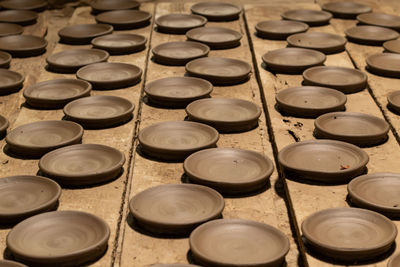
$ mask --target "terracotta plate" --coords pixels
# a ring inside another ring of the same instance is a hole
[[[9,23],[0,23],[0,37],[2,37],[12,35],[17,35],[22,34],[24,30],[23,27],[17,24]]]
[[[77,123],[66,121],[41,121],[37,122],[29,123],[18,127],[9,132],[6,139],[10,151],[23,157],[39,157],[52,150],[65,146],[78,143],[80,142],[83,134],[83,128]]]
[[[108,52],[98,49],[69,49],[51,55],[46,59],[49,69],[58,72],[66,73],[75,72],[80,68],[87,65],[95,63],[104,62],[108,60],[109,56]]]
[[[269,225],[253,221],[238,219],[222,219],[209,222],[202,225],[195,229],[191,234],[189,240],[190,248],[194,258],[197,262],[205,266],[223,266],[227,267],[242,266],[254,267],[257,266],[280,266],[284,261],[285,255],[288,253],[290,244],[288,238],[279,230]]]
[[[40,108],[61,108],[69,102],[82,97],[90,95],[90,92],[92,88],[91,84],[87,82],[82,80],[70,79],[56,79],[42,82],[35,84],[29,87],[24,90],[23,95],[30,106]]]
[[[240,99],[230,98],[211,98],[207,99],[203,99],[197,100],[191,103],[186,107],[186,111],[190,120],[207,124],[215,128],[220,132],[241,132],[250,130],[258,126],[258,119],[261,114],[261,110],[257,105],[252,102]]]
[[[13,23],[25,26],[25,25],[29,25],[35,23],[38,17],[38,15],[36,12],[27,10],[6,10],[4,11],[0,11],[0,22],[11,23]]]
[[[54,209],[61,194],[61,187],[55,182],[47,178],[36,176],[10,176],[12,177],[0,178],[0,219],[2,223],[14,223],[40,213]]]
[[[0,51],[0,68],[8,68],[10,64],[12,58],[10,54],[6,52]]]
[[[400,16],[382,13],[377,13],[373,12],[373,13],[362,14],[357,16],[357,19],[360,23],[365,24],[384,27],[391,28],[395,30],[400,30]]]
[[[60,38],[60,42],[71,44],[90,44],[91,40],[97,37],[109,34],[113,31],[113,27],[111,25],[103,24],[77,24],[75,25],[67,26],[61,29],[58,33]]]
[[[22,57],[37,56],[42,54],[46,51],[47,41],[43,38],[31,35],[11,35],[13,36],[0,37],[0,50],[10,53],[14,57]]]
[[[171,42],[163,43],[154,47],[152,50],[154,57],[155,61],[161,64],[168,65],[184,65],[190,61],[194,59],[207,56],[210,50],[208,46],[197,42],[185,41],[181,41],[179,42]]]
[[[304,86],[300,87],[294,87],[281,90],[276,94],[276,100],[279,110],[285,112],[283,113],[297,117],[316,117],[328,112],[344,110],[347,97],[341,92],[330,88],[313,86]]]
[[[188,40],[193,41],[200,42],[207,45],[212,49],[223,49],[235,47],[240,45],[240,39],[242,38],[242,34],[238,32],[231,29],[220,27],[202,27],[196,28],[191,30],[186,33]]]
[[[114,89],[128,87],[136,84],[140,81],[142,73],[142,69],[135,65],[123,63],[96,63],[80,68],[77,73],[77,77],[80,79],[85,80],[91,83],[94,89]]]
[[[60,184],[76,186],[96,184],[110,180],[116,177],[121,173],[121,169],[125,161],[125,157],[123,153],[114,148],[98,144],[78,144],[61,148],[50,152],[46,154],[40,159],[39,164],[40,171],[46,176],[50,177],[60,183]]]
[[[195,152],[206,148],[215,147],[219,137],[218,132],[213,128],[207,125],[201,123],[182,121],[170,121],[153,124],[141,130],[139,134],[139,141],[143,152],[153,157],[168,160],[184,160],[186,157]]]
[[[357,15],[365,13],[368,13],[372,11],[371,7],[355,2],[346,2],[342,1],[340,2],[334,2],[326,3],[322,5],[322,10],[332,13],[334,17],[340,18],[351,19],[355,19]]]
[[[212,148],[199,151],[189,156],[184,162],[183,166],[186,174],[192,182],[211,187],[222,193],[233,194],[239,194],[254,191],[263,187],[267,182],[274,169],[272,161],[261,154],[254,151],[230,148]]]
[[[0,69],[0,95],[5,95],[16,92],[20,89],[21,89],[24,81],[24,76],[20,73],[4,69]]]
[[[387,98],[388,102],[388,106],[391,110],[395,112],[400,113],[400,91],[395,91],[391,93],[390,93]]]
[[[332,140],[312,140],[298,142],[287,146],[280,151],[278,155],[279,162],[289,176],[295,178],[299,177],[303,179],[320,181],[326,183],[340,183],[348,181],[352,178],[361,174],[365,169],[365,167],[369,160],[368,154],[358,147],[348,143]]]
[[[286,20],[288,20],[299,21],[307,24],[310,26],[316,26],[328,24],[331,18],[332,18],[332,14],[328,12],[316,10],[302,9],[293,9],[295,10],[290,10],[285,12],[281,14],[281,17]]]
[[[400,266],[400,253],[395,254],[393,257],[392,257],[388,263],[387,267],[396,267]]]
[[[107,248],[107,245],[110,234],[110,229],[106,222],[98,217],[91,214],[79,211],[56,211],[54,212],[49,212],[34,216],[16,225],[9,233],[7,237],[7,246],[17,260],[24,262],[28,265],[43,266],[52,266],[63,265],[78,266],[86,262],[94,260],[100,257]]]
[[[323,32],[309,32],[305,33],[301,33],[292,35],[287,38],[287,42],[292,46],[296,47],[312,49],[328,54],[333,53],[337,53],[345,50],[345,45],[347,41],[346,38],[336,34],[327,33]]]
[[[378,75],[391,77],[398,78],[400,74],[400,55],[395,53],[381,53],[379,54],[374,54],[367,57],[366,60],[368,70]]]
[[[310,27],[306,24],[301,22],[296,21],[280,20],[270,20],[268,21],[263,21],[258,23],[255,27],[258,36],[262,38],[271,39],[284,40],[290,35],[307,31]]]
[[[93,0],[95,1],[91,1],[90,5],[91,5],[93,13],[98,13],[108,11],[116,10],[137,9],[139,8],[140,4],[139,2],[131,0]]]
[[[139,28],[147,26],[150,22],[152,15],[148,12],[137,10],[128,9],[126,10],[118,10],[105,12],[100,14],[95,17],[96,21],[99,23],[109,24],[113,26],[115,30],[122,30]]]
[[[159,79],[146,84],[145,89],[144,89],[150,101],[158,105],[169,107],[179,107],[184,108],[191,102],[195,100],[208,97],[213,89],[212,84],[206,80],[198,78],[190,77],[169,77],[165,78]]]
[[[74,121],[87,128],[105,128],[121,124],[126,122],[132,118],[132,113],[134,109],[134,105],[127,99],[115,96],[100,95],[98,96],[91,96],[75,100],[71,102],[64,107],[64,113],[67,119]]]
[[[27,265],[22,264],[18,262],[7,260],[0,260],[0,266],[3,267],[27,267]]]
[[[325,62],[326,56],[321,52],[309,49],[299,48],[281,48],[283,49],[272,50],[263,55],[262,59],[268,70],[281,73],[301,73],[305,70],[311,67],[321,65]]]
[[[388,52],[400,54],[400,40],[391,40],[389,41],[385,41],[387,42],[383,43],[383,47],[386,49],[384,50]]]
[[[169,14],[158,17],[154,20],[157,26],[157,30],[161,32],[170,33],[181,34],[185,34],[189,30],[198,27],[202,27],[207,23],[207,19],[203,16],[188,14]]]
[[[358,26],[350,28],[345,31],[346,36],[349,41],[369,45],[381,45],[385,42],[391,40],[398,39],[399,35],[396,31],[387,28],[375,26],[364,25],[362,26]]]
[[[9,127],[9,123],[8,119],[1,115],[0,116],[0,137],[1,139],[5,137],[7,132],[7,128]]]
[[[131,213],[139,225],[145,229],[155,232],[179,235],[188,234],[197,226],[207,221],[220,217],[224,207],[224,201],[222,196],[214,190],[205,186],[189,184],[170,184],[168,185],[162,185],[150,188],[135,195],[129,202],[129,208]]]
[[[303,72],[304,83],[307,85],[312,85],[326,87],[336,89],[344,93],[354,93],[362,90],[366,88],[367,84],[367,76],[365,73],[355,69],[342,67],[324,66],[318,66],[308,69]]]
[[[201,3],[194,4],[191,8],[192,13],[206,17],[209,21],[227,21],[234,20],[238,19],[240,14],[242,10],[240,7],[233,4],[220,2],[199,2]]]
[[[304,220],[301,227],[308,244],[315,250],[322,254],[336,259],[349,260],[362,260],[374,258],[390,249],[397,235],[397,229],[393,222],[392,222],[384,216],[369,210],[354,208],[334,208],[320,211],[311,215]]]
[[[315,136],[318,138],[339,140],[361,146],[371,146],[380,144],[388,139],[389,124],[384,120],[374,116],[362,113],[352,112],[332,112],[320,116],[314,121],[315,129]]]
[[[206,57],[193,60],[186,64],[185,68],[190,75],[205,79],[209,81],[215,85],[225,85],[236,84],[244,82],[248,79],[251,71],[251,66],[247,62],[240,60],[230,58],[214,57]]]
[[[137,52],[145,49],[147,40],[144,36],[136,34],[110,34],[106,35],[93,39],[91,42],[94,48],[102,49],[114,55],[123,54],[127,54]]]
[[[7,1],[2,1],[0,4],[1,7],[5,9],[20,10],[25,10],[42,11],[46,9],[48,4],[46,0],[5,0]]]

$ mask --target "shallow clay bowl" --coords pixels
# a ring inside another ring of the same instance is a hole
[[[304,86],[300,87],[294,87],[281,90],[276,94],[276,102],[279,110],[288,115],[299,117],[309,117],[314,118],[325,113],[344,110],[347,97],[340,91],[324,87],[310,86]]]
[[[395,91],[391,93],[390,93],[387,98],[388,102],[388,107],[393,111],[400,114],[400,91]]]
[[[230,58],[214,57],[206,57],[193,60],[186,64],[185,68],[188,73],[193,76],[205,79],[209,81],[215,85],[229,85],[241,83],[246,81],[249,77],[251,70],[251,66],[247,62],[240,60]]]
[[[75,25],[67,26],[61,29],[58,33],[60,38],[60,42],[71,44],[90,44],[91,40],[97,37],[109,34],[113,31],[113,26],[106,24],[77,24]]]
[[[148,12],[137,10],[128,9],[126,10],[118,10],[105,12],[98,15],[95,18],[98,23],[102,23],[112,25],[115,30],[123,30],[139,28],[149,25],[152,15]]]
[[[85,80],[91,83],[94,89],[114,89],[128,87],[136,84],[140,81],[142,73],[142,69],[135,65],[123,63],[113,63],[106,62],[102,63],[97,63],[86,66],[79,69],[76,74],[79,79]]]
[[[210,98],[204,99],[197,100],[189,104],[186,108],[186,112],[190,120],[203,123],[212,126],[220,132],[241,132],[250,130],[258,126],[258,119],[261,114],[261,110],[257,105],[252,102],[240,99],[230,98]]]
[[[0,37],[0,50],[10,53],[14,57],[24,57],[37,56],[42,54],[46,51],[47,41],[43,38],[37,36],[29,35],[11,35],[13,36]]]
[[[316,10],[302,9],[297,9],[293,10],[290,10],[285,12],[281,14],[281,17],[286,20],[290,20],[302,22],[307,24],[310,26],[318,26],[328,24],[331,18],[332,18],[332,14],[328,12]]]
[[[1,115],[0,116],[0,137],[1,139],[5,137],[7,132],[7,128],[9,127],[9,123],[8,119]]]
[[[71,102],[64,107],[64,113],[67,119],[74,121],[86,128],[105,128],[119,125],[128,121],[132,118],[132,113],[134,109],[134,105],[127,99],[120,97],[103,95],[102,96],[91,96],[75,100]]]
[[[13,93],[19,91],[22,87],[24,80],[24,76],[20,73],[4,69],[0,69],[0,95],[5,95]]]
[[[159,17],[155,19],[155,23],[157,26],[157,31],[166,33],[179,34],[185,34],[189,30],[195,28],[204,26],[207,22],[206,18],[202,16],[190,14],[168,14]]]
[[[165,107],[173,107],[184,108],[190,103],[198,99],[205,98],[209,97],[213,89],[212,84],[206,80],[198,78],[192,77],[168,77],[166,78],[159,79],[146,84],[145,89],[146,94],[150,101],[155,104]]]
[[[0,11],[0,22],[11,23],[13,23],[18,24],[23,26],[32,24],[36,23],[37,17],[38,19],[38,15],[36,12],[27,10],[7,10],[3,11]]]
[[[183,166],[185,173],[189,178],[191,182],[204,185],[213,188],[221,193],[230,194],[241,194],[257,190],[261,188],[267,184],[268,180],[274,169],[272,161],[261,154],[254,151],[230,148],[211,148],[196,152],[188,157],[184,162]]]
[[[29,267],[26,265],[22,264],[18,262],[7,260],[0,260],[0,266],[3,267]]]
[[[150,188],[137,194],[130,200],[129,205],[130,212],[136,220],[137,224],[143,228],[150,231],[164,234],[183,235],[189,234],[194,228],[203,223],[220,217],[224,207],[224,201],[222,196],[216,191],[210,188],[204,186],[191,184],[172,184],[168,185],[162,185]]]
[[[91,4],[92,12],[95,14],[102,12],[116,10],[137,9],[139,8],[140,4],[139,2],[131,0],[93,0],[95,1],[91,1],[90,6]]]
[[[44,10],[47,8],[48,4],[46,0],[5,0],[7,1],[2,1],[0,4],[1,7],[5,9],[20,10],[28,10],[37,11],[39,12]]]
[[[0,68],[8,68],[10,64],[12,58],[10,54],[6,52],[0,51]]]
[[[7,134],[6,141],[8,145],[8,149],[13,153],[23,157],[30,157],[37,158],[52,150],[65,146],[81,142],[81,140],[83,133],[83,128],[77,123],[66,121],[40,121],[38,122],[29,123],[15,128]]]
[[[290,46],[304,48],[313,49],[322,52],[326,54],[337,53],[345,50],[345,45],[347,41],[346,38],[336,34],[327,33],[323,32],[309,32],[305,33],[301,33],[292,35],[287,38],[287,41]]]
[[[225,49],[235,47],[240,45],[240,39],[242,38],[242,34],[238,32],[231,29],[220,27],[201,27],[190,30],[186,34],[187,39],[191,41],[200,42],[207,45],[212,49]]]
[[[400,16],[392,15],[391,14],[379,13],[374,12],[372,13],[361,14],[357,16],[357,19],[360,23],[365,24],[389,28],[396,30],[400,30]]]
[[[57,183],[50,179],[38,176],[10,176],[12,177],[0,178],[0,219],[3,224],[15,223],[37,214],[54,209],[61,194],[61,188]]]
[[[367,76],[365,73],[355,69],[342,67],[324,66],[319,66],[310,68],[303,72],[303,76],[305,85],[309,85],[326,87],[335,89],[340,91],[344,93],[354,93],[362,90],[366,88],[367,84]]]
[[[127,54],[137,52],[145,49],[147,40],[144,36],[136,34],[110,34],[106,35],[93,39],[91,42],[94,48],[96,48],[104,50],[111,54],[115,55],[122,54]]]
[[[219,219],[204,224],[195,229],[191,234],[189,240],[190,249],[196,262],[205,266],[222,266],[226,267],[243,266],[253,267],[260,266],[281,266],[289,249],[290,244],[288,238],[279,230],[269,225],[253,221],[238,219]]]
[[[311,67],[321,65],[325,62],[326,56],[321,52],[309,49],[299,48],[281,48],[283,49],[272,50],[263,55],[262,59],[267,69],[275,72],[284,73],[301,73],[305,70]]]
[[[383,43],[383,47],[386,49],[384,50],[388,52],[400,54],[400,40],[391,40],[389,41],[385,41],[387,42]]]
[[[323,255],[337,259],[350,261],[372,259],[389,250],[397,235],[397,229],[394,223],[384,216],[369,210],[354,208],[334,208],[320,211],[313,214],[306,218],[303,222],[301,228],[308,245],[313,249]]]
[[[229,21],[238,19],[240,14],[242,10],[240,7],[230,3],[214,2],[203,2],[195,4],[190,8],[193,14],[201,15],[205,17],[210,21]]]
[[[22,34],[24,30],[23,27],[17,24],[9,23],[0,23],[0,37],[2,37],[12,35],[17,35]]]
[[[50,152],[46,154],[40,159],[39,164],[40,171],[46,176],[51,178],[63,185],[74,186],[90,185],[100,183],[111,180],[118,176],[121,172],[121,168],[125,162],[125,157],[123,153],[114,148],[98,144],[78,144],[61,148]]]
[[[381,45],[385,42],[391,40],[397,39],[400,36],[397,32],[391,29],[376,26],[362,25],[363,26],[358,26],[345,30],[345,33],[348,40],[352,42],[357,43],[368,45]]]
[[[307,180],[313,180],[325,183],[341,183],[346,182],[364,172],[365,167],[369,160],[368,154],[358,147],[354,145],[344,142],[332,140],[314,140],[310,141],[303,141],[292,144],[285,147],[279,152],[278,157],[279,163],[290,178],[299,178]]]
[[[106,222],[98,217],[88,213],[79,211],[55,211],[37,215],[23,221],[15,226],[9,233],[7,237],[7,247],[16,259],[30,266],[79,266],[86,262],[92,261],[98,258],[105,252],[110,234],[110,229]],[[64,240],[61,247],[60,240]]]
[[[190,61],[202,57],[206,57],[211,49],[208,46],[201,43],[188,41],[180,41],[176,42],[171,42],[163,43],[154,47],[152,51],[155,61],[161,64],[168,65],[184,65]]]
[[[296,21],[280,20],[269,20],[260,22],[255,26],[256,32],[259,37],[267,39],[286,40],[287,37],[293,34],[305,32],[309,29],[308,25],[304,23]]]
[[[381,53],[379,54],[375,54],[371,55],[366,58],[367,67],[369,71],[378,75],[383,76],[398,78],[400,74],[400,56],[399,54],[391,53]]]
[[[87,82],[82,80],[72,79],[56,79],[42,82],[35,84],[29,87],[24,90],[23,95],[30,106],[38,108],[61,108],[69,102],[82,97],[90,95],[90,92],[92,88],[91,84]]]
[[[400,266],[400,253],[398,253],[394,255],[389,261],[387,265],[387,267],[396,267]]]
[[[326,3],[322,5],[322,10],[332,13],[333,16],[337,18],[351,19],[355,19],[357,15],[358,15],[371,12],[372,10],[369,6],[354,2],[346,2],[340,1],[342,2],[334,2]]]
[[[109,57],[109,53],[103,50],[97,49],[69,49],[51,55],[47,57],[46,61],[50,70],[58,72],[66,73],[70,73],[75,72],[80,68],[87,65],[95,63],[103,62],[107,61]]]
[[[191,154],[197,151],[207,148],[215,147],[219,137],[217,130],[207,125],[201,123],[184,121],[169,121],[154,124],[143,129],[139,132],[139,141],[141,146],[142,152],[152,157],[165,160],[177,160],[182,161]]]

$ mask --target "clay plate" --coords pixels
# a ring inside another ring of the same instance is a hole
[[[345,30],[345,33],[348,40],[352,42],[357,43],[368,45],[381,45],[385,42],[391,40],[397,39],[400,36],[397,32],[391,29],[376,26],[362,25],[363,26],[358,26]]]
[[[22,26],[16,24],[10,23],[0,23],[0,37],[2,37],[12,35],[17,35],[22,34],[24,30]]]
[[[309,29],[308,25],[304,23],[296,21],[280,20],[267,20],[269,21],[264,21],[257,23],[255,27],[257,36],[263,38],[267,39],[282,40],[286,40],[287,37],[293,34],[305,32]]]
[[[47,57],[46,61],[50,70],[58,72],[67,73],[71,73],[75,72],[80,68],[87,65],[95,63],[104,62],[108,60],[109,56],[108,52],[103,50],[95,49],[69,49],[51,55]]]
[[[282,18],[286,20],[290,20],[302,22],[307,24],[310,26],[318,26],[328,24],[331,18],[332,18],[332,14],[328,12],[316,10],[302,9],[294,9],[296,10],[291,10],[287,11],[282,14],[281,15]]]
[[[96,48],[104,50],[111,54],[115,55],[122,54],[127,54],[137,52],[145,49],[147,40],[144,36],[136,34],[110,34],[106,35],[93,39],[91,42],[94,48]]]
[[[341,92],[330,88],[313,86],[303,86],[301,87],[294,87],[281,90],[276,94],[276,100],[279,110],[284,112],[285,114],[297,117],[310,117],[314,118],[325,113],[344,110],[347,97]]]
[[[169,42],[160,44],[156,46],[152,49],[155,61],[161,64],[168,65],[184,65],[190,61],[194,59],[207,56],[210,50],[208,46],[197,42],[185,41],[179,42]]]
[[[110,230],[106,222],[98,217],[88,213],[79,211],[56,211],[45,213],[31,217],[16,225],[9,233],[7,237],[7,246],[17,260],[25,263],[30,266],[55,266],[60,265],[79,266],[85,262],[92,261],[98,258],[105,252],[110,234]]]
[[[105,63],[99,63],[93,64],[83,67],[78,70],[76,75],[80,79],[85,80],[91,83],[94,89],[114,89],[128,87],[136,84],[140,81],[142,73],[142,69],[135,65],[123,63],[111,63],[107,62]]]
[[[400,16],[382,13],[377,13],[373,12],[373,13],[362,14],[357,16],[357,19],[360,23],[370,25],[383,27],[390,28],[396,30],[400,30]]]
[[[261,114],[261,109],[252,102],[240,99],[230,98],[210,98],[208,99],[203,99],[197,100],[189,104],[186,108],[186,112],[190,120],[203,123],[212,126],[220,132],[241,132],[250,130],[258,126],[258,119]]]
[[[22,264],[18,262],[7,260],[0,260],[0,266],[3,267],[29,267],[26,265]]]
[[[390,93],[387,98],[388,102],[388,106],[391,110],[400,114],[400,91],[395,91],[391,93]]]
[[[149,25],[152,15],[148,12],[137,10],[128,9],[126,10],[118,10],[105,12],[98,15],[95,18],[98,23],[102,23],[112,25],[115,30],[123,30],[140,28]]]
[[[341,183],[346,182],[364,172],[365,167],[369,160],[368,154],[358,147],[354,145],[344,142],[332,140],[312,140],[308,141],[303,141],[292,144],[285,147],[279,152],[278,157],[279,163],[290,177],[300,178],[308,180],[314,180],[326,183]]]
[[[205,79],[209,81],[215,85],[229,85],[241,83],[246,81],[249,77],[251,70],[251,66],[247,62],[240,60],[230,58],[214,57],[206,57],[193,60],[186,64],[185,68],[188,73],[193,76]]]
[[[129,205],[130,212],[136,220],[137,224],[143,228],[153,232],[177,235],[188,235],[194,228],[203,223],[220,217],[224,207],[224,201],[222,196],[214,190],[205,186],[189,184],[170,184],[168,185],[162,185],[150,188],[137,194],[130,200]]]
[[[152,157],[167,160],[183,160],[191,154],[195,152],[206,148],[215,147],[219,137],[218,132],[213,128],[207,125],[201,123],[182,121],[170,121],[153,124],[141,130],[139,134],[139,141],[143,152]]]
[[[212,92],[213,88],[212,84],[206,80],[198,78],[190,77],[168,77],[166,78],[159,79],[146,84],[145,89],[146,94],[150,101],[151,102],[161,106],[172,107],[185,108],[189,103],[198,99],[205,98],[209,97],[210,93]]]
[[[7,134],[6,141],[9,147],[8,149],[12,152],[23,157],[32,157],[37,158],[52,150],[65,146],[78,143],[80,142],[83,134],[83,128],[77,123],[66,121],[40,121],[38,122],[29,123],[15,128]]]
[[[253,151],[231,148],[212,148],[199,151],[189,156],[184,162],[183,167],[186,174],[192,182],[210,187],[222,193],[231,194],[241,194],[257,190],[265,186],[274,169],[272,161],[261,154]]]
[[[400,266],[400,253],[398,253],[394,255],[389,261],[387,265],[387,267],[396,267]]]
[[[0,137],[1,139],[5,137],[7,132],[7,128],[9,127],[9,123],[8,119],[1,115],[0,116]]]
[[[238,32],[231,29],[220,27],[199,27],[201,28],[196,28],[189,31],[186,34],[187,39],[191,41],[200,42],[207,45],[212,49],[225,49],[235,47],[240,45],[240,39],[242,38],[242,34]]]
[[[91,84],[87,82],[82,80],[70,79],[57,79],[41,82],[30,86],[24,90],[23,95],[30,106],[40,108],[61,108],[69,102],[82,97],[90,95],[90,92],[92,88]]]
[[[226,21],[237,20],[242,10],[240,7],[233,4],[228,3],[216,2],[203,2],[195,4],[190,8],[193,14],[201,15],[205,17],[210,21]]]
[[[202,16],[190,14],[169,14],[158,17],[154,20],[157,26],[157,31],[166,33],[181,34],[185,34],[189,30],[195,28],[204,26],[207,22],[206,18]]]
[[[312,49],[317,50],[326,54],[337,53],[345,50],[345,45],[347,41],[346,38],[336,34],[327,33],[323,32],[309,32],[305,33],[301,33],[292,35],[287,38],[287,42],[288,42],[290,46]]]
[[[282,266],[285,256],[288,253],[290,244],[288,238],[279,230],[269,225],[253,221],[238,219],[221,219],[211,221],[200,226],[191,233],[189,240],[190,249],[196,262],[205,266],[222,266],[226,267],[243,266],[253,267],[260,266]]]
[[[311,67],[321,65],[325,62],[326,56],[321,52],[309,49],[299,48],[283,48],[281,49],[271,50],[262,56],[262,59],[268,70],[281,73],[301,73],[305,70]]]
[[[369,71],[374,73],[378,75],[391,77],[398,78],[400,74],[400,56],[399,54],[391,53],[382,53],[378,54],[375,54],[371,55],[366,58],[367,67]]]
[[[39,164],[40,171],[46,176],[51,178],[63,185],[76,186],[89,185],[96,184],[114,179],[116,177],[121,173],[121,168],[125,162],[125,158],[124,154],[114,148],[98,144],[78,144],[65,147],[49,152],[40,159]]]
[[[14,57],[24,57],[37,56],[42,54],[46,51],[47,41],[43,38],[31,35],[11,35],[13,36],[0,37],[0,50],[10,53]]]
[[[77,24],[75,25],[67,26],[61,29],[58,33],[60,38],[60,42],[71,44],[90,44],[92,39],[104,35],[109,34],[113,31],[113,27],[111,25],[103,24]]]
[[[340,91],[344,93],[354,93],[362,90],[366,88],[367,84],[367,76],[365,73],[355,69],[342,67],[324,66],[318,66],[310,68],[303,72],[304,83],[307,85],[321,86],[335,89]]]
[[[92,12],[96,14],[102,12],[116,10],[137,9],[138,9],[140,5],[141,4],[137,2],[132,0],[95,0],[90,3],[90,4],[92,8]]]
[[[18,24],[23,26],[32,24],[36,23],[37,17],[38,19],[38,15],[36,12],[27,10],[7,10],[3,11],[0,11],[0,22],[11,23],[13,23]]]
[[[357,261],[361,260],[372,259],[389,250],[397,235],[397,229],[393,222],[392,222],[384,216],[369,210],[354,208],[334,208],[320,211],[311,215],[304,220],[301,227],[302,232],[310,247],[323,255],[342,260]]]
[[[42,11],[46,9],[48,4],[46,0],[5,0],[7,1],[2,1],[0,4],[1,7],[5,9],[20,10]]]
[[[387,40],[384,44],[383,42],[383,46],[385,50],[385,52],[395,53],[400,54],[400,40],[392,40],[388,41]]]
[[[64,107],[64,113],[67,119],[78,123],[86,128],[105,128],[119,125],[128,121],[132,118],[132,113],[134,109],[134,105],[127,99],[115,96],[100,95],[98,96],[94,96],[86,97],[72,101]]]
[[[24,80],[24,76],[20,73],[4,69],[0,69],[0,95],[5,95],[13,93],[19,91],[22,87]]]
[[[0,51],[0,68],[9,68],[10,63],[12,58],[10,54],[6,52]]]
[[[348,19],[355,19],[357,15],[358,15],[371,12],[372,10],[369,6],[354,2],[346,2],[340,1],[342,2],[334,2],[326,3],[322,5],[322,10],[332,13],[334,17]]]
[[[3,224],[15,223],[37,214],[54,209],[61,194],[61,187],[55,182],[46,178],[38,176],[10,176],[12,177],[0,178],[0,219]]]

